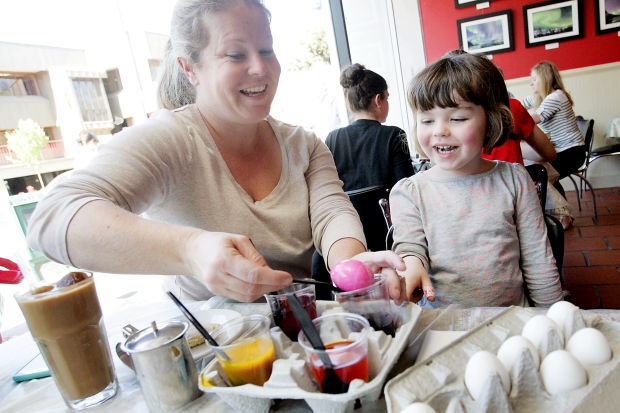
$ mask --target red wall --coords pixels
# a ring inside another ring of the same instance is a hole
[[[459,47],[457,27],[456,20],[510,9],[512,13],[513,36],[515,45],[514,51],[493,54],[493,62],[503,69],[506,79],[529,76],[531,67],[540,61],[547,60],[554,62],[560,70],[565,70],[620,61],[620,38],[616,32],[599,35],[595,33],[595,4],[595,0],[583,0],[584,38],[559,42],[559,48],[546,51],[544,45],[526,48],[522,6],[537,3],[541,1],[499,0],[491,1],[488,8],[477,10],[475,5],[456,10],[454,0],[419,0],[427,62],[432,62],[447,52]]]

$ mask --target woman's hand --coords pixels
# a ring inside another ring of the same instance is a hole
[[[404,262],[406,266],[406,270],[400,272],[405,284],[404,290],[404,294],[407,300],[414,302],[420,301],[424,294],[428,301],[435,301],[435,295],[434,288],[427,271],[417,257],[411,256],[404,257]]]
[[[292,277],[288,272],[274,270],[269,267],[264,259],[255,248],[250,239],[244,236],[225,233],[199,231],[188,243],[186,259],[194,275],[207,285],[210,291],[219,296],[243,302],[252,302],[269,292],[276,291],[289,285],[292,281]]]
[[[379,251],[375,252],[364,252],[356,255],[351,258],[362,262],[374,273],[380,273],[384,275],[389,295],[395,302],[398,306],[402,302],[407,300],[404,287],[399,276],[396,271],[403,271],[406,269],[405,264],[402,259],[398,255],[391,251]]]

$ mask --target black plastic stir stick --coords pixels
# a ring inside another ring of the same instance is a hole
[[[230,361],[230,359],[225,352],[217,348],[219,345],[197,319],[193,315],[181,302],[172,292],[168,291],[167,293],[181,311],[186,317],[194,326],[210,345],[215,347],[211,347],[226,361]]]
[[[324,393],[338,394],[348,392],[349,385],[341,380],[335,372],[333,366],[318,332],[315,327],[310,317],[295,294],[293,293],[286,293],[289,305],[292,310],[295,317],[303,332],[317,353],[323,364],[325,375],[321,386]]]

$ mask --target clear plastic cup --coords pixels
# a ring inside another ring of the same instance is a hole
[[[382,278],[376,278],[375,283],[370,286],[346,292],[335,293],[335,300],[342,306],[345,311],[351,312],[362,316],[367,319],[371,327],[377,331],[382,331],[391,336],[395,336],[396,326],[395,318],[391,308],[390,299],[386,285]]]
[[[317,384],[321,392],[331,393],[330,389],[323,389],[323,381],[325,377],[325,367],[321,359],[321,353],[325,353],[329,358],[336,374],[344,383],[348,384],[355,379],[360,379],[368,383],[369,378],[368,367],[368,347],[367,343],[369,328],[369,324],[367,320],[357,314],[345,313],[334,313],[315,318],[313,322],[326,349],[325,351],[314,349],[303,332],[299,332],[298,341],[306,353],[306,361],[313,373]]]
[[[274,346],[269,332],[270,320],[264,315],[249,315],[228,321],[219,327],[212,335],[219,346],[212,346],[222,368],[231,384],[235,386],[246,384],[254,384],[261,387],[270,377],[273,363],[275,359]]]
[[[296,341],[300,330],[300,327],[289,305],[288,300],[285,294],[294,292],[311,319],[317,318],[315,286],[301,283],[294,283],[289,286],[274,293],[264,295],[270,306],[273,318],[275,323],[292,341]]]

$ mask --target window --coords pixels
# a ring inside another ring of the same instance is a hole
[[[83,122],[106,121],[111,120],[107,99],[103,91],[101,79],[97,78],[73,78],[72,80],[82,117]]]
[[[120,74],[118,69],[114,69],[106,71],[107,78],[103,78],[103,83],[106,94],[111,94],[119,92],[123,90],[123,86],[121,80]]]
[[[149,59],[148,62],[152,81],[157,81],[161,64],[161,60],[153,59]]]
[[[35,75],[31,74],[14,74],[0,73],[0,95],[7,96],[19,96],[40,95]]]

